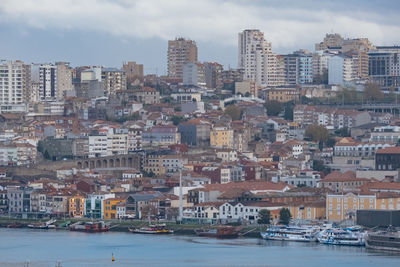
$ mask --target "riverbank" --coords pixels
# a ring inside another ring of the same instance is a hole
[[[181,235],[194,236],[195,234],[194,230],[199,228],[208,227],[214,227],[213,225],[203,224],[181,224],[173,222],[153,222],[156,223],[165,223],[169,229],[173,230],[175,235]],[[0,226],[5,228],[9,227],[14,228],[28,228],[28,225],[32,224],[45,223],[50,219],[20,219],[4,217],[0,217]],[[129,232],[128,228],[132,226],[138,227],[148,225],[148,222],[139,220],[104,220],[105,222],[110,223],[112,227],[109,231],[114,232]],[[243,226],[241,232],[245,237],[254,238],[260,238],[259,232],[264,227],[256,225],[258,226]],[[69,230],[65,225],[74,223],[80,221],[92,221],[87,218],[75,218],[71,219],[67,218],[65,219],[60,219],[55,223],[56,227],[55,230]]]

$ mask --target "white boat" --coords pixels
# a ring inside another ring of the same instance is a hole
[[[317,231],[315,228],[309,227],[287,226],[271,226],[264,232],[260,232],[263,239],[270,240],[292,241],[309,242],[316,241],[316,237]]]
[[[323,244],[334,245],[360,246],[364,246],[365,244],[365,235],[363,232],[357,231],[337,229],[328,229],[321,231],[318,235],[318,241]]]
[[[52,219],[48,221],[43,223],[32,224],[28,225],[29,228],[36,229],[54,229],[57,227],[53,224],[57,221],[54,219]]]

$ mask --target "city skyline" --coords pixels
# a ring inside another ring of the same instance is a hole
[[[123,61],[132,60],[144,65],[144,73],[167,74],[167,40],[172,40],[180,36],[196,41],[199,49],[199,61],[216,61],[227,67],[237,68],[237,34],[245,29],[256,28],[264,32],[266,40],[272,43],[272,48],[275,53],[289,53],[299,49],[313,50],[314,43],[318,42],[329,32],[336,32],[347,38],[367,37],[376,45],[392,45],[398,43],[400,28],[396,26],[395,8],[399,5],[396,1],[387,1],[383,3],[376,1],[365,3],[360,1],[317,3],[313,1],[303,1],[301,6],[294,4],[288,5],[289,1],[276,1],[247,3],[243,1],[224,1],[216,2],[206,1],[196,4],[185,1],[159,2],[101,1],[91,0],[84,3],[72,1],[58,1],[56,5],[27,1],[3,1],[0,5],[0,32],[7,37],[0,46],[3,52],[1,58],[12,60],[19,59],[27,63],[34,62],[40,63],[59,61],[69,61],[73,66],[84,65],[102,65],[116,67],[121,67]],[[238,15],[243,16],[241,20],[236,19]]]

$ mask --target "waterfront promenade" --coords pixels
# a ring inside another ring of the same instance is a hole
[[[400,254],[390,254],[370,251],[364,248],[328,246],[315,243],[310,244],[275,241],[267,241],[260,239],[241,238],[233,240],[222,240],[189,236],[159,236],[137,235],[113,232],[94,234],[64,231],[21,229],[10,229],[0,228],[1,239],[0,246],[0,266],[23,266],[38,267],[44,266],[55,267],[58,261],[63,266],[154,266],[311,266],[353,266],[361,266],[365,267],[374,266],[398,266],[400,259]],[[113,253],[116,261],[110,261]]]

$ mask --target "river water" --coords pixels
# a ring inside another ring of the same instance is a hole
[[[310,244],[304,243],[273,241],[267,241],[260,239],[243,238],[231,240],[222,240],[190,236],[162,236],[140,235],[113,232],[93,234],[65,231],[21,229],[10,229],[0,228],[0,266],[27,266],[31,267],[42,266],[69,266],[73,267],[88,266],[226,266],[320,266],[328,267],[341,266],[363,267],[374,266],[386,267],[393,266],[400,266],[400,254],[394,254],[370,251],[364,248],[331,246],[314,243]],[[114,253],[115,261],[110,261]]]

